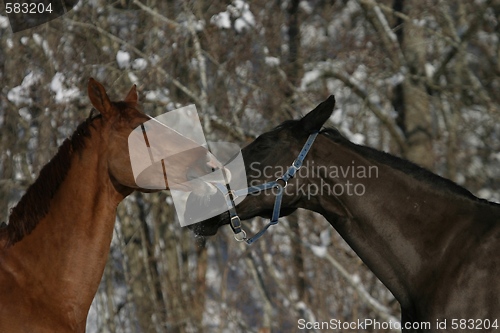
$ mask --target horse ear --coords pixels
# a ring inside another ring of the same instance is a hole
[[[89,98],[92,104],[102,115],[105,119],[109,119],[113,114],[115,112],[110,100],[103,86],[99,82],[92,78],[90,78],[88,84],[88,92]]]
[[[335,99],[332,94],[328,99],[319,104],[315,109],[311,111],[300,120],[300,124],[303,129],[309,134],[316,132],[318,132],[331,115],[333,111],[335,104]]]
[[[136,91],[136,86],[135,83],[128,93],[124,100],[124,101],[132,103],[137,104],[138,98],[137,89]]]

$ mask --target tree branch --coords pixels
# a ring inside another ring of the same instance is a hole
[[[391,310],[379,302],[373,297],[369,293],[365,288],[361,282],[360,278],[356,275],[352,275],[332,256],[325,249],[325,253],[321,257],[327,260],[341,275],[345,280],[357,293],[365,303],[385,321],[399,322],[399,320],[391,314]],[[303,245],[314,253],[316,252],[315,246],[303,240],[302,241]],[[394,330],[394,332],[399,332],[399,330]]]
[[[185,11],[188,18],[188,28],[193,40],[195,55],[197,59],[200,73],[201,88],[200,105],[202,114],[206,114],[208,108],[207,93],[207,86],[206,61],[202,54],[202,50],[199,38],[195,29],[195,24],[194,20],[195,16],[188,8],[186,2],[183,2]]]
[[[406,60],[400,46],[396,34],[391,29],[385,16],[382,12],[378,4],[373,0],[359,0],[361,7],[365,10],[368,19],[380,34],[383,46],[386,50],[387,55],[391,58],[394,65],[394,70],[398,71],[402,66],[406,66]]]
[[[168,24],[169,28],[175,28],[179,26],[180,25],[176,22],[160,14],[156,11],[143,4],[143,3],[138,0],[133,0],[133,4],[135,4],[143,10],[162,21]]]
[[[445,22],[448,23],[448,28],[452,34],[452,38],[453,42],[450,49],[442,59],[441,63],[437,66],[437,70],[433,73],[432,82],[435,84],[437,84],[440,78],[444,73],[448,64],[458,53],[460,49],[462,49],[465,44],[475,33],[479,27],[483,19],[484,14],[491,2],[491,0],[487,0],[483,7],[482,7],[469,25],[466,31],[460,36],[451,24],[452,21],[447,11],[442,9],[440,5],[441,13],[445,19]]]
[[[345,73],[343,73],[335,69],[333,65],[329,63],[324,63],[321,67],[323,71],[322,76],[325,77],[332,77],[341,81],[365,102],[374,115],[379,119],[389,132],[391,136],[396,142],[398,146],[403,153],[407,151],[407,144],[405,140],[404,135],[399,128],[395,125],[393,120],[385,114],[381,106],[370,99],[366,90]]]
[[[77,21],[64,17],[64,20],[71,24],[85,28],[95,30],[101,34],[120,44],[125,46],[134,52],[139,56],[145,59],[149,58],[146,54],[131,44],[116,36],[110,33],[98,26],[91,24]],[[201,105],[201,102],[197,95],[180,82],[174,78],[163,69],[159,66],[151,64],[156,71],[165,76],[165,78],[171,82],[193,100],[197,104]]]

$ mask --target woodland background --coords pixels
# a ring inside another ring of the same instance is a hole
[[[242,146],[286,119],[297,118],[334,93],[338,107],[329,122],[352,140],[405,157],[463,185],[480,197],[499,201],[500,166],[500,0],[257,0],[253,1],[103,0],[81,0],[71,12],[42,26],[13,34],[5,16],[0,17],[0,220],[8,220],[8,213],[63,141],[90,112],[85,86],[91,76],[104,83],[112,99],[120,100],[136,82],[144,112],[154,116],[182,105],[196,103],[208,140],[234,141]],[[297,319],[313,321],[372,319],[383,321],[399,317],[399,307],[388,290],[377,280],[323,218],[305,211],[295,212],[250,247],[236,243],[226,228],[210,239],[195,238],[189,230],[179,227],[168,192],[153,194],[134,193],[120,205],[108,264],[88,319],[88,332],[298,332]],[[246,225],[255,230],[264,222],[257,218]]]

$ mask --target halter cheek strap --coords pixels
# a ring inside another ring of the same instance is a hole
[[[315,132],[309,136],[307,140],[299,154],[292,164],[282,176],[273,181],[239,190],[234,191],[230,189],[229,182],[225,179],[226,184],[216,183],[212,183],[224,196],[230,217],[230,225],[234,233],[234,236],[237,241],[244,241],[248,244],[252,244],[262,236],[267,231],[269,227],[278,223],[281,206],[284,190],[289,180],[294,177],[297,172],[302,166],[303,162],[319,132]],[[273,209],[270,221],[256,234],[253,237],[247,238],[246,232],[242,229],[241,221],[237,213],[234,201],[238,196],[260,192],[272,188],[276,188],[277,192]]]

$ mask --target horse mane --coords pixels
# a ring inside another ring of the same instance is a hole
[[[414,163],[379,150],[369,147],[355,144],[343,136],[337,129],[331,128],[325,128],[320,132],[335,142],[343,145],[353,150],[364,157],[384,164],[411,176],[416,179],[427,183],[434,187],[445,190],[474,201],[496,205],[496,204],[485,199],[479,198],[463,187],[448,179],[440,176]]]
[[[95,109],[92,109],[87,119],[79,125],[71,137],[64,140],[55,156],[42,168],[38,177],[32,185],[28,188],[26,192],[15,207],[11,209],[8,225],[0,229],[0,235],[2,238],[6,235],[8,245],[12,245],[20,240],[24,237],[32,232],[42,218],[46,216],[49,210],[51,200],[64,180],[71,166],[71,160],[72,154],[80,152],[85,146],[85,139],[91,136],[90,128],[95,119],[100,117],[100,114],[94,115]]]

